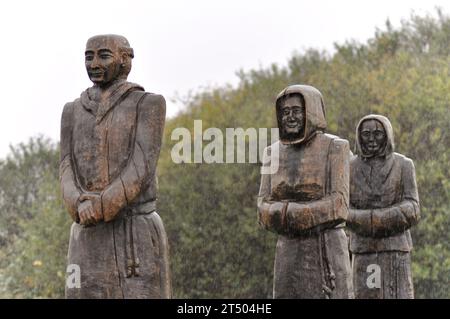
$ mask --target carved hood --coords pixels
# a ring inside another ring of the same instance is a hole
[[[362,118],[359,122],[356,128],[356,146],[355,152],[360,156],[365,159],[369,155],[364,154],[363,150],[361,146],[360,135],[359,133],[360,127],[364,121],[371,120],[376,120],[380,122],[383,126],[385,130],[387,139],[385,148],[381,155],[387,157],[393,153],[395,145],[394,144],[393,129],[389,119],[384,116],[375,114],[371,114]]]
[[[327,125],[325,117],[325,109],[323,99],[321,92],[312,86],[304,85],[291,85],[279,93],[276,100],[276,111],[278,126],[280,133],[280,141],[284,144],[297,144],[304,143],[312,137],[319,131],[324,131]],[[306,116],[304,134],[295,139],[287,139],[284,135],[281,128],[281,102],[284,97],[293,94],[300,94],[303,96],[305,103],[305,118]]]
[[[133,91],[144,91],[144,88],[140,85],[122,80],[119,80],[112,84],[106,91],[107,97],[103,103],[96,101],[92,98],[92,87],[87,89],[81,93],[80,99],[81,103],[85,109],[93,113],[96,117],[99,123],[109,111],[111,109],[116,105],[129,93]]]

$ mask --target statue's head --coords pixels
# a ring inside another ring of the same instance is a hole
[[[288,139],[294,139],[299,136],[303,136],[305,127],[305,102],[302,94],[294,93],[289,95],[284,96],[280,102],[281,122],[281,127],[282,135]]]
[[[275,105],[279,131],[280,133],[280,141],[284,144],[300,144],[308,140],[318,132],[326,130],[325,110],[322,95],[316,88],[306,85],[291,85],[284,89],[277,97]]]
[[[383,152],[386,144],[386,133],[382,123],[375,119],[370,119],[365,121],[361,125],[359,134],[360,134],[361,147],[362,147],[364,153],[371,157],[379,155]]]
[[[371,158],[389,155],[394,151],[394,143],[392,126],[388,118],[381,115],[371,114],[362,118],[358,124],[356,132],[357,136],[356,143],[356,150],[357,154],[365,158]]]
[[[113,81],[119,79],[126,79],[131,69],[131,61],[134,56],[133,50],[130,46],[128,41],[125,37],[118,35],[98,35],[93,37],[92,37],[87,41],[85,53],[85,64],[88,75],[91,81],[95,84],[101,86],[106,86]]]

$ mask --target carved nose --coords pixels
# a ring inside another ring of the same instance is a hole
[[[99,59],[98,61],[97,57],[94,57],[91,63],[91,68],[98,68],[99,66]]]

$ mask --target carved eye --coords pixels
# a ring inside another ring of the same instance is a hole
[[[384,132],[380,131],[376,131],[375,133],[375,137],[379,139],[383,138],[385,136]]]
[[[100,57],[102,59],[107,59],[112,58],[112,55],[108,54],[101,54]]]
[[[92,61],[93,60],[93,56],[91,55],[86,55],[85,58],[86,61]]]
[[[370,136],[370,132],[366,131],[362,131],[361,134],[361,136],[366,138]]]

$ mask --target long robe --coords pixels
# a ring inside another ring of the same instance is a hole
[[[410,252],[413,247],[409,228],[417,224],[420,216],[418,194],[415,176],[415,169],[412,160],[400,154],[394,152],[393,130],[389,120],[383,116],[375,115],[370,115],[363,118],[357,126],[357,156],[352,159],[350,165],[350,210],[348,226],[350,230],[350,249],[352,257],[355,297],[362,299],[405,299],[414,297],[411,269],[411,263]],[[377,159],[368,158],[363,152],[359,135],[359,128],[364,120],[378,120],[383,126],[387,136],[387,140],[383,154]],[[374,264],[380,271],[375,274]],[[379,280],[374,278],[379,275]]]
[[[106,103],[102,103],[95,99],[95,92],[92,88],[84,91],[78,99],[64,106],[61,123],[61,152],[60,175],[63,200],[74,222],[71,228],[68,256],[68,264],[78,265],[81,272],[81,287],[66,287],[66,298],[171,298],[171,289],[167,238],[162,221],[156,211],[156,166],[160,151],[165,115],[165,102],[162,96],[144,92],[142,87],[125,81],[118,81],[108,88]],[[80,225],[77,210],[82,195],[91,193],[101,196],[101,203],[104,220],[93,227]]]
[[[278,234],[275,260],[273,297],[278,298],[353,298],[350,263],[347,238],[343,229],[348,212],[349,149],[347,141],[322,132],[326,125],[321,94],[316,89],[306,86],[292,86],[279,95],[278,100],[287,94],[300,93],[305,99],[306,119],[304,136],[300,136],[297,140],[285,140],[282,135],[279,141],[265,149],[264,169],[270,167],[273,162],[278,163],[278,169],[270,174],[262,174],[258,203],[258,217],[260,225],[266,229]],[[280,109],[277,102],[277,115],[280,127]]]

